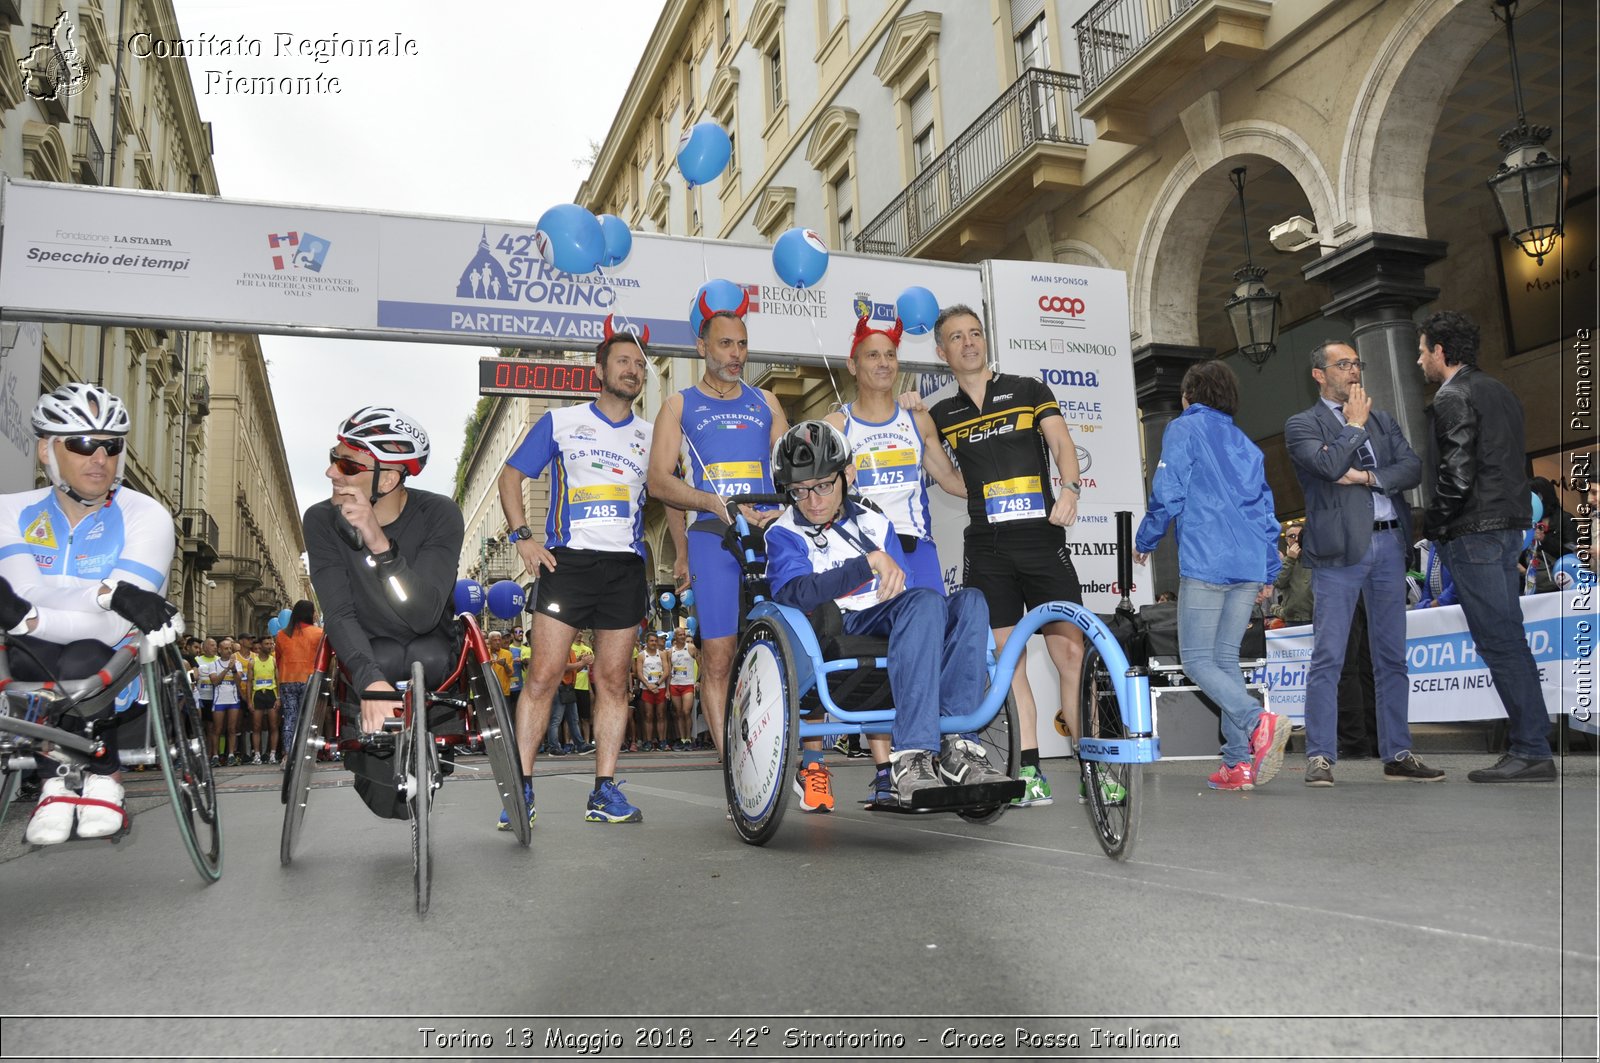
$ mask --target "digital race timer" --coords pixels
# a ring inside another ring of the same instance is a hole
[[[538,397],[592,398],[600,394],[601,384],[598,369],[592,364],[579,362],[497,358],[483,358],[479,364],[479,394]]]

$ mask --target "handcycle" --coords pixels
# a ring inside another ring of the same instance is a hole
[[[728,539],[741,563],[741,622],[724,725],[724,785],[736,832],[748,844],[763,845],[775,835],[784,813],[801,740],[825,735],[887,733],[895,720],[887,668],[888,639],[872,636],[846,636],[826,606],[811,617],[770,599],[759,540],[736,508]],[[1142,765],[1159,760],[1146,669],[1130,666],[1125,649],[1101,619],[1081,605],[1057,601],[1037,606],[1019,621],[998,657],[990,636],[987,658],[988,691],[968,714],[940,717],[940,734],[967,734],[993,754],[993,764],[1014,780],[1020,764],[1020,736],[1010,680],[1029,637],[1045,625],[1063,620],[1079,628],[1086,640],[1078,709],[1081,727],[1078,751],[1086,807],[1099,845],[1113,859],[1126,859],[1133,848],[1142,807]],[[949,811],[977,824],[994,822],[1023,790],[1019,780],[966,786],[935,787],[916,793],[910,806],[880,801],[867,805],[869,811],[911,814]],[[1131,513],[1118,512],[1119,571],[1124,592],[1121,608],[1132,610],[1126,590],[1131,584]],[[741,505],[788,505],[783,494],[739,495]]]
[[[281,798],[285,806],[280,843],[280,863],[291,865],[299,838],[320,751],[392,753],[411,828],[416,903],[419,916],[427,913],[431,898],[432,871],[429,818],[434,796],[445,778],[438,747],[463,745],[467,733],[434,735],[432,730],[455,713],[473,716],[511,827],[520,845],[529,846],[531,837],[512,712],[493,670],[487,644],[473,615],[461,612],[456,619],[460,627],[460,646],[453,672],[434,690],[428,690],[421,662],[413,662],[409,678],[394,693],[359,694],[350,689],[326,637],[320,646],[307,683],[285,767]],[[325,709],[334,720],[339,705],[357,703],[363,698],[400,702],[403,712],[378,732],[330,737],[323,734],[321,719]]]
[[[206,885],[218,880],[222,872],[222,843],[216,792],[203,726],[185,662],[174,645],[152,646],[146,638],[136,637],[117,648],[108,662],[93,676],[49,681],[15,681],[9,664],[13,647],[0,635],[0,822],[15,798],[24,772],[51,763],[72,789],[80,786],[83,769],[104,750],[103,734],[145,715],[148,746],[118,750],[122,767],[160,766],[185,848]],[[87,735],[58,726],[68,716],[92,719]],[[116,843],[129,832],[131,821],[124,811],[124,828],[105,839]],[[124,701],[123,712],[106,712]]]

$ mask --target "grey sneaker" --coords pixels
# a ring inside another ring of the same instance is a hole
[[[982,745],[959,736],[948,736],[943,740],[941,750],[937,758],[939,774],[951,785],[971,785],[1012,781],[990,764]]]
[[[1308,759],[1304,777],[1304,784],[1309,787],[1331,787],[1335,785],[1332,773],[1332,764],[1327,758],[1320,756],[1313,756]]]
[[[912,795],[920,790],[941,786],[941,780],[935,768],[933,754],[926,750],[908,750],[896,752],[891,759],[891,777],[896,797],[904,804],[911,804]]]

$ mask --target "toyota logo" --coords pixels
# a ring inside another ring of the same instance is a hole
[[[1081,316],[1085,309],[1084,300],[1074,297],[1041,296],[1038,301],[1039,310],[1050,312],[1061,312],[1073,317]]]
[[[1076,454],[1079,465],[1079,472],[1080,476],[1088,471],[1092,465],[1092,457],[1089,451],[1081,445],[1075,445]]]

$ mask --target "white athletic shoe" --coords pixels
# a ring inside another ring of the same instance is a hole
[[[35,845],[50,845],[65,841],[71,835],[77,806],[64,799],[46,803],[51,798],[71,798],[76,796],[60,777],[52,777],[43,784],[39,798],[39,805],[29,822],[25,834],[25,841]]]
[[[78,837],[83,838],[97,838],[112,835],[122,829],[127,819],[123,810],[124,787],[110,776],[96,775],[85,775],[82,794],[85,799],[103,801],[116,806],[115,810],[98,805],[80,805],[78,811]]]

